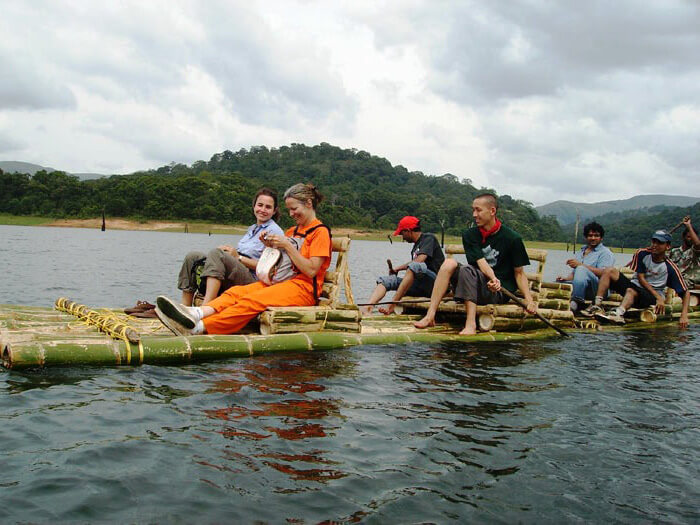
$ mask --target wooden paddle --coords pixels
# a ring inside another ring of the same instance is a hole
[[[394,271],[392,263],[390,259],[387,259],[387,263],[390,275],[391,274],[395,274],[398,273]]]
[[[537,317],[550,327],[552,328],[565,337],[571,336],[566,332],[560,328],[556,326],[551,322],[540,314],[539,312],[535,312],[535,316]],[[508,290],[502,287],[500,291],[514,301],[524,309],[526,309],[527,305],[524,301]]]

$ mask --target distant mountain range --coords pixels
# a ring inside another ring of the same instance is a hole
[[[6,173],[24,173],[32,175],[39,171],[43,170],[50,173],[57,170],[53,168],[20,161],[0,161],[0,170]],[[95,179],[107,176],[108,175],[93,173],[69,173],[75,176],[82,180]]]
[[[593,217],[597,217],[608,213],[650,208],[657,206],[684,207],[691,206],[700,201],[700,197],[677,196],[671,195],[639,195],[628,199],[608,201],[593,203],[579,203],[561,200],[544,205],[535,207],[541,217],[554,215],[561,225],[574,224],[578,213],[582,222]]]

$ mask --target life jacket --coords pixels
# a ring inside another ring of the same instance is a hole
[[[294,277],[300,273],[289,256],[285,251],[274,248],[266,247],[261,255],[256,268],[256,274],[259,280],[269,285],[285,281]],[[324,224],[319,224],[309,229],[304,233],[300,233],[298,225],[294,231],[292,237],[287,237],[294,246],[300,251],[304,241],[309,234],[317,229],[322,227],[327,229],[330,237],[332,240],[332,233],[330,228]],[[312,280],[312,284],[315,302],[318,304],[320,294],[318,288],[317,279],[315,276]],[[300,243],[298,238],[302,238]],[[331,252],[328,257],[332,256]]]

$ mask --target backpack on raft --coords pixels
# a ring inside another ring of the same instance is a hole
[[[294,265],[289,256],[285,251],[270,247],[266,247],[263,251],[256,267],[256,274],[259,280],[269,285],[285,281],[292,278],[300,272]],[[315,230],[322,227],[327,229],[330,237],[332,238],[331,228],[324,224],[320,224],[311,228],[302,234],[298,230],[298,225],[295,229],[292,237],[287,238],[295,247],[297,250],[301,250],[303,243],[308,235]],[[315,302],[318,302],[319,294],[317,288],[317,279],[312,279]]]
[[[202,258],[195,260],[192,266],[192,274],[194,278],[196,285],[196,294],[204,296],[206,292],[206,279],[203,279],[201,275],[203,271],[206,261],[206,257],[202,257]]]

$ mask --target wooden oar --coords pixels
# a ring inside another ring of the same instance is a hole
[[[668,233],[671,234],[674,232],[679,228],[684,225],[684,221],[688,220],[691,217],[687,216],[682,220],[677,224],[677,225],[670,229]]]
[[[566,332],[560,328],[556,326],[551,322],[540,314],[539,312],[535,312],[535,316],[537,317],[549,326],[565,337],[571,336]],[[524,301],[508,290],[502,287],[500,291],[514,301],[524,309],[526,310],[527,305]]]
[[[395,274],[392,263],[390,259],[387,259],[387,263],[390,275],[391,274]]]
[[[396,301],[386,301],[374,303],[357,303],[356,306],[363,306],[386,305],[391,305],[389,304],[398,305],[406,304],[427,303],[431,302],[429,298],[423,299],[404,300]],[[443,302],[448,301],[453,299],[453,297],[445,297],[440,301]]]

